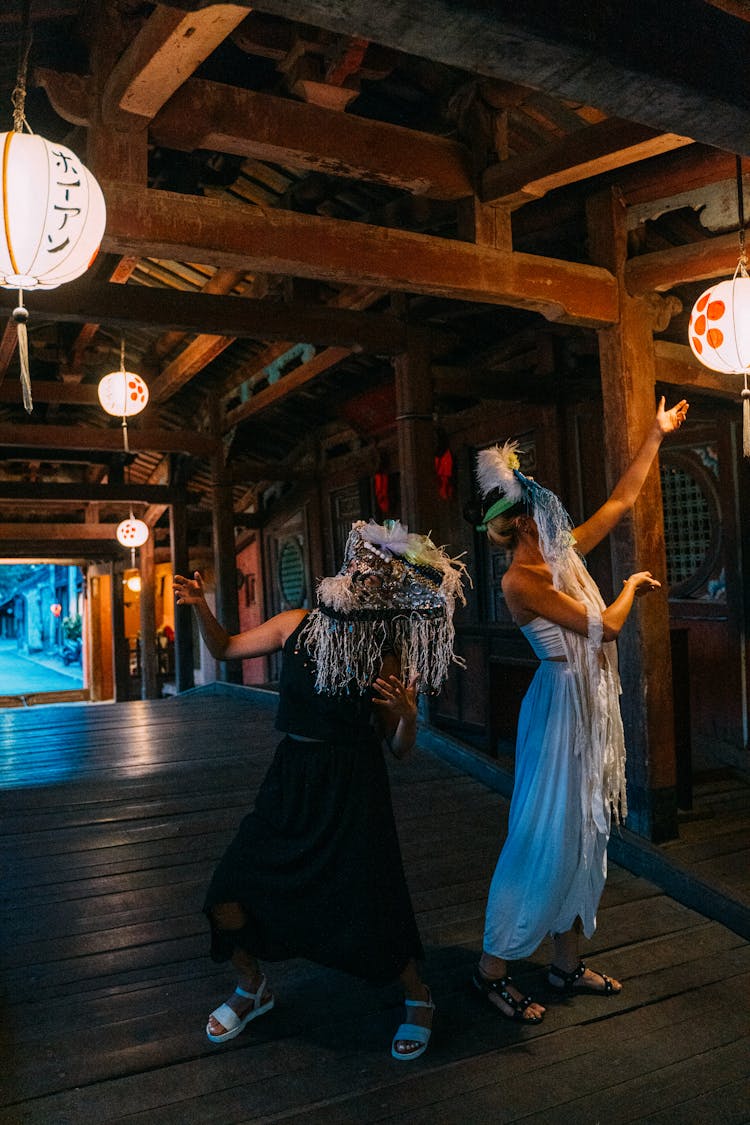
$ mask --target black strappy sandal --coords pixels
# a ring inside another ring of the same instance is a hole
[[[495,979],[486,978],[477,967],[473,975],[473,984],[475,988],[488,998],[488,1001],[503,1018],[517,1022],[531,1025],[541,1023],[544,1017],[527,1015],[525,1014],[529,1005],[534,1002],[529,995],[519,1000],[512,996],[507,987],[513,982],[510,975]],[[489,999],[492,993],[497,994],[512,1011],[508,1013]]]
[[[613,982],[609,977],[597,970],[591,970],[604,981],[604,988],[597,988],[589,984],[584,984],[579,986],[575,985],[584,975],[586,968],[584,961],[580,960],[576,969],[571,972],[566,972],[551,964],[548,971],[547,980],[550,987],[556,991],[567,995],[582,994],[587,994],[607,997],[617,995],[622,991],[622,987],[615,989]],[[551,974],[559,978],[563,984],[555,984],[550,979]]]

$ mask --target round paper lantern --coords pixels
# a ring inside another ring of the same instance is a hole
[[[0,286],[12,289],[52,289],[85,273],[96,256],[104,231],[106,219],[105,202],[99,185],[78,158],[66,145],[52,143],[37,135],[18,132],[0,134],[2,150],[2,202],[3,222],[0,226]]]
[[[110,415],[128,417],[136,415],[142,411],[148,403],[149,395],[148,387],[139,375],[120,369],[105,376],[100,381],[98,387],[99,400],[104,410]]]
[[[719,282],[707,289],[696,301],[691,314],[688,333],[690,346],[697,359],[710,369],[729,374],[743,374],[750,366],[750,277],[738,276],[733,279]]]
[[[128,577],[125,582],[126,587],[132,592],[140,592],[141,588],[141,579],[139,573]]]
[[[149,530],[148,526],[144,521],[132,517],[132,516],[118,524],[116,531],[116,536],[119,543],[123,546],[129,548],[136,548],[141,546],[149,539]]]

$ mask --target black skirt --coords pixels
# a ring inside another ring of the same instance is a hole
[[[254,810],[242,820],[238,833],[217,866],[208,890],[204,909],[212,924],[212,958],[227,961],[238,948],[268,962],[300,957],[377,982],[395,980],[410,959],[424,956],[405,880],[391,803],[388,775],[377,738],[369,734],[356,745],[302,741],[284,736],[258,794]],[[214,924],[210,908],[224,902],[239,902],[248,920],[242,931],[219,930]]]

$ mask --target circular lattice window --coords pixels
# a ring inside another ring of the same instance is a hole
[[[687,457],[671,454],[662,456],[661,470],[667,573],[671,597],[686,597],[696,592],[708,579],[718,560],[720,541],[720,526],[718,502],[713,479],[700,463]]]
[[[300,544],[296,539],[290,538],[285,541],[281,547],[278,560],[278,578],[280,590],[283,600],[289,608],[300,608],[304,605],[305,591],[304,557]]]

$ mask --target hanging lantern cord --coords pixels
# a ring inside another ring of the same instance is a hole
[[[746,276],[746,269],[747,261],[745,245],[745,223],[743,189],[742,168],[742,160],[739,154],[736,158],[736,176],[737,192],[738,214],[738,233],[740,256],[739,268],[742,276]]]
[[[129,447],[127,421],[127,415],[123,412],[122,421],[123,439],[124,449],[126,453],[130,452]],[[125,376],[125,344],[124,335],[121,334],[120,351],[120,369],[124,382]],[[123,406],[125,409],[125,403],[123,397]],[[132,518],[132,510],[131,512],[131,520]]]
[[[11,95],[13,110],[14,131],[20,133],[25,127],[30,133],[31,131],[25,116],[26,87],[28,63],[32,42],[30,12],[31,0],[23,0],[22,9],[21,32],[19,46],[18,63],[16,83]]]

